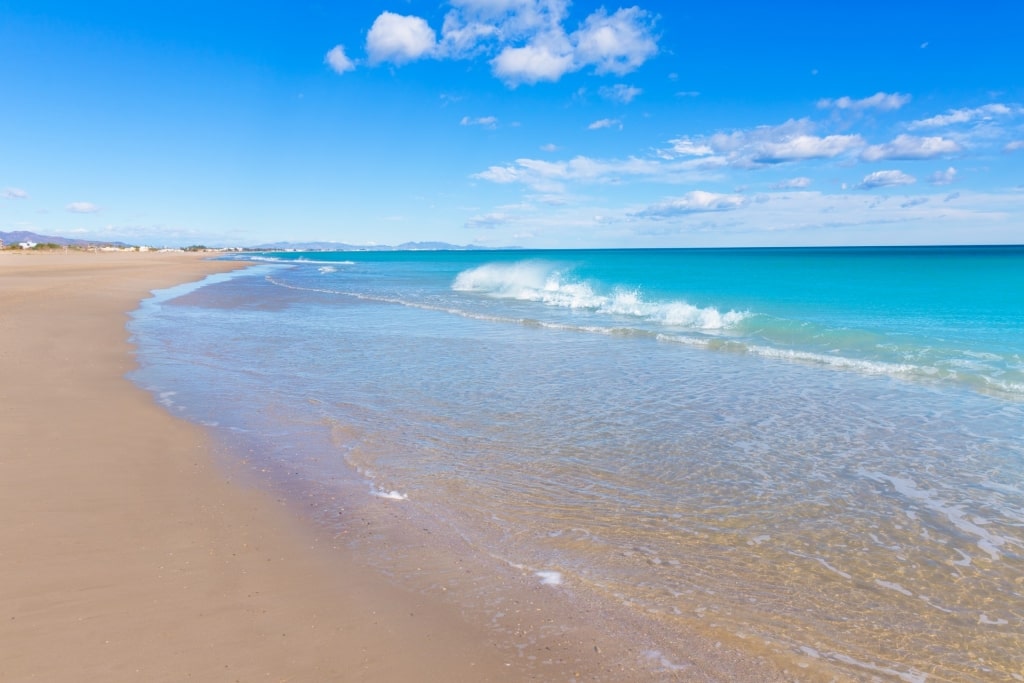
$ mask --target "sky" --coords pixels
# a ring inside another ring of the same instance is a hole
[[[362,245],[424,241],[535,248],[866,245],[1024,243],[1024,4],[1016,0],[828,3],[639,1],[636,5],[559,0],[445,0],[218,2],[0,0],[0,229],[156,246],[249,246],[271,242],[331,241]]]

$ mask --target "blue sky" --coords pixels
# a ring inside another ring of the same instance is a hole
[[[381,2],[72,2],[0,2],[0,229],[164,245],[248,245],[277,240],[392,244],[417,240],[546,248],[995,243],[1024,243],[1024,52],[1019,48],[1024,2],[843,3],[651,2],[621,5],[559,0],[397,0]]]

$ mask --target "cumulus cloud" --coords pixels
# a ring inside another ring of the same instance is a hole
[[[355,65],[353,61],[349,59],[345,52],[344,46],[339,44],[334,47],[326,53],[324,60],[336,73],[341,74],[356,69]]]
[[[885,93],[880,91],[871,96],[856,100],[846,96],[834,99],[823,98],[817,102],[818,108],[823,109],[832,108],[842,110],[854,110],[877,109],[883,111],[890,111],[899,109],[912,100],[910,95],[898,93]]]
[[[683,137],[671,141],[672,147],[664,153],[671,155],[694,156],[716,156],[722,158],[728,165],[742,167],[754,167],[802,160],[825,159],[834,158],[863,147],[865,141],[858,135],[831,135],[821,136],[814,134],[814,126],[806,119],[789,121],[777,126],[762,126],[751,130],[720,133],[705,137]]]
[[[506,47],[491,61],[494,74],[510,85],[517,85],[523,83],[534,84],[541,81],[557,81],[566,73],[573,70],[574,61],[570,46],[558,35],[548,37],[535,43],[522,47]]]
[[[460,125],[465,126],[482,126],[488,128],[495,128],[499,119],[493,116],[477,117],[473,118],[465,116],[460,120]]]
[[[595,121],[588,125],[588,130],[598,130],[600,129],[617,127],[621,130],[623,127],[621,120],[606,118]]]
[[[695,190],[678,197],[650,206],[634,214],[637,217],[657,219],[665,219],[695,213],[725,211],[736,209],[745,205],[749,201],[746,197],[736,194],[721,194]]]
[[[812,183],[811,179],[807,177],[795,177],[775,184],[773,187],[776,189],[801,189],[809,187]]]
[[[657,46],[652,34],[653,20],[648,13],[635,6],[625,9],[619,9],[611,16],[602,8],[588,16],[579,30],[573,34],[577,61],[582,65],[594,65],[597,73],[614,73],[620,75],[634,70],[657,52]]]
[[[858,187],[862,189],[871,189],[891,186],[908,185],[916,182],[916,178],[898,170],[885,170],[871,173],[865,177]]]
[[[445,15],[439,37],[423,18],[384,12],[376,19],[367,36],[366,49],[371,64],[386,63],[401,64],[425,57],[444,59],[470,59],[489,54],[493,73],[511,87],[543,81],[557,81],[566,73],[592,68],[596,74],[624,74],[636,69],[657,52],[657,39],[653,32],[654,16],[636,6],[610,13],[601,8],[586,16],[575,31],[566,31],[569,0],[450,0],[451,9]]]
[[[67,211],[74,213],[95,213],[100,211],[100,207],[90,202],[72,202],[65,207]]]
[[[25,190],[19,188],[9,187],[4,189],[1,196],[5,199],[27,199],[29,195]]]
[[[932,184],[939,185],[951,184],[955,179],[957,171],[952,166],[943,171],[937,171],[930,176],[929,180]]]
[[[599,88],[599,93],[604,99],[625,104],[629,103],[643,92],[642,89],[622,84],[617,84],[613,86],[607,86]]]
[[[861,153],[861,158],[866,161],[875,161],[891,159],[908,160],[932,158],[955,153],[961,151],[961,146],[956,141],[939,136],[929,137],[921,137],[901,134],[889,143],[869,146]]]
[[[414,16],[407,16],[385,11],[374,20],[366,39],[366,50],[372,64],[387,62],[402,64],[431,55],[436,46],[436,35],[424,19]]]
[[[908,128],[913,129],[943,127],[959,124],[970,123],[977,121],[990,121],[1000,117],[1006,117],[1016,114],[1020,114],[1023,110],[1019,107],[1011,107],[1004,104],[995,103],[974,108],[951,109],[947,113],[911,122]]]

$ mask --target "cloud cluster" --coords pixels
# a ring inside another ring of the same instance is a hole
[[[565,182],[611,183],[627,177],[650,177],[667,175],[673,170],[657,160],[633,158],[622,160],[603,161],[584,156],[577,156],[568,161],[555,162],[526,158],[517,159],[514,164],[503,166],[491,166],[486,170],[472,175],[472,178],[502,184],[520,183],[540,192],[556,193],[564,191]]]
[[[875,161],[892,159],[899,160],[927,159],[960,152],[962,148],[956,141],[938,136],[930,137],[918,137],[905,134],[901,134],[890,142],[866,147],[860,156],[866,161]]]
[[[680,197],[673,198],[661,203],[650,206],[631,215],[638,217],[660,220],[695,213],[726,211],[737,209],[746,205],[750,199],[742,195],[736,194],[721,194],[698,190],[687,193]]]
[[[884,170],[874,172],[866,176],[858,186],[861,189],[871,189],[890,186],[907,185],[912,184],[916,182],[916,178],[898,170]]]
[[[885,93],[880,91],[869,97],[856,100],[846,96],[835,99],[820,99],[816,105],[821,109],[827,109],[832,108],[842,110],[854,110],[877,109],[883,111],[890,111],[899,109],[912,100],[910,95],[895,93]]]
[[[1024,116],[1021,105],[994,103],[972,108],[952,109],[933,117],[881,122],[865,115],[793,118],[779,124],[683,135],[628,158],[601,158],[579,155],[567,160],[523,158],[476,173],[473,179],[526,188],[520,205],[508,204],[470,219],[466,226],[538,235],[572,226],[616,239],[624,235],[662,237],[675,232],[706,235],[740,232],[827,230],[844,227],[872,229],[893,224],[1005,224],[1006,211],[978,200],[966,208],[960,192],[950,193],[940,188],[960,181],[958,169],[935,159],[964,158],[995,152],[1019,153],[1024,147],[1015,117]],[[910,95],[878,93],[864,99],[842,98],[817,103],[819,108],[860,112],[897,110],[910,102]],[[650,194],[656,186],[684,184],[683,191],[668,195]],[[622,125],[615,119],[599,119],[588,126],[594,130]],[[587,191],[587,187],[620,186],[621,192]],[[614,102],[616,92],[609,87],[599,94]],[[984,201],[1004,201],[1008,195],[990,195]],[[619,196],[631,196],[630,204],[616,204]],[[1006,235],[1008,229],[1000,227],[991,235]],[[890,162],[907,162],[903,169]]]
[[[658,52],[657,37],[654,33],[655,16],[635,6],[609,13],[602,7],[583,19],[578,29],[570,32],[565,28],[570,0],[449,0],[450,8],[445,17],[439,34],[421,17],[384,11],[376,18],[366,37],[367,62],[372,66],[386,63],[400,65],[426,58],[443,59],[468,59],[487,56],[494,74],[511,87],[543,81],[558,81],[564,74],[591,68],[597,74],[621,75],[633,71]],[[356,67],[339,44],[328,53],[324,60],[339,74]],[[632,98],[639,92],[622,91],[618,96]]]
[[[19,188],[9,187],[4,189],[1,196],[5,199],[27,199],[29,195],[25,190]]]
[[[749,130],[716,133],[710,136],[682,137],[670,141],[671,147],[662,153],[667,157],[681,156],[717,158],[724,165],[742,168],[751,168],[802,160],[831,159],[861,148],[866,144],[860,135],[817,135],[814,124],[807,119],[791,120],[776,126],[762,126]]]
[[[977,121],[990,121],[995,119],[1024,113],[1024,109],[999,103],[992,103],[981,107],[953,109],[944,114],[931,117],[911,122],[908,127],[912,129],[944,127],[960,124],[973,123]]]

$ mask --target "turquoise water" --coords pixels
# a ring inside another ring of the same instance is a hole
[[[534,572],[554,590],[584,593],[671,631],[694,631],[789,662],[810,678],[840,676],[902,680],[1024,680],[1024,486],[1024,248],[1008,247],[851,249],[284,253],[259,255],[255,268],[164,292],[144,304],[132,322],[141,365],[135,380],[155,392],[171,409],[243,442],[269,466],[294,473],[327,501],[351,480],[410,516],[440,520],[483,560]],[[657,645],[669,662],[686,659],[666,641]]]

